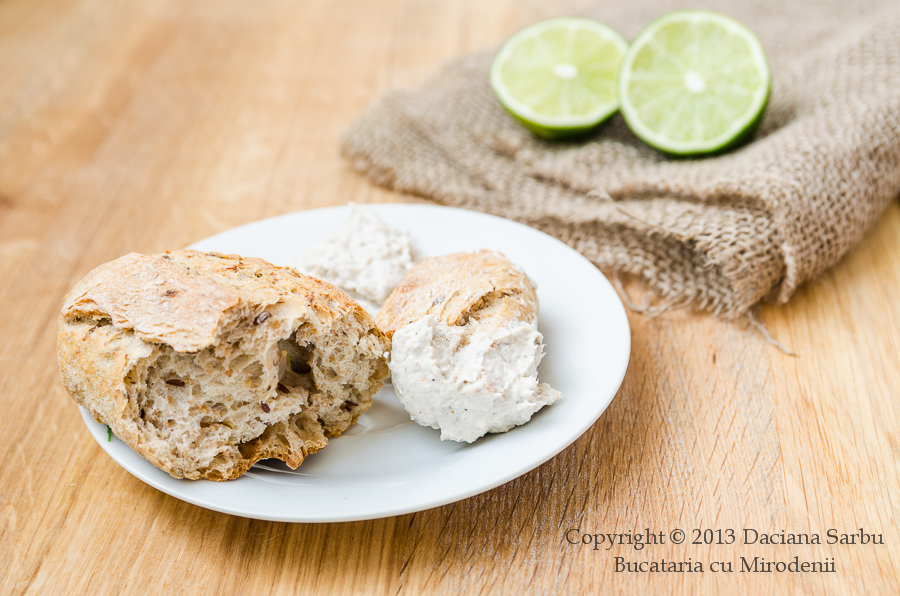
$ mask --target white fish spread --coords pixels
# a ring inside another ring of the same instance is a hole
[[[447,325],[428,315],[397,330],[393,335],[390,367],[395,392],[413,420],[419,424],[441,430],[441,439],[472,443],[484,434],[504,432],[529,421],[534,413],[558,400],[562,395],[547,384],[538,384],[537,368],[543,356],[542,335],[533,323],[511,321],[502,327],[479,331],[477,320],[464,327]]]
[[[357,298],[361,297],[378,305],[382,304],[414,265],[417,259],[416,251],[408,232],[390,227],[382,222],[371,210],[351,203],[349,213],[340,230],[332,234],[323,242],[308,249],[293,261],[294,266],[308,274],[334,284]]]

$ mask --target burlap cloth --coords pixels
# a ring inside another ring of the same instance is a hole
[[[687,3],[675,0],[623,0],[607,2],[587,13],[632,38],[656,16],[681,7],[708,8],[737,18],[757,33],[770,59],[773,75],[772,97],[761,130],[752,143],[726,155],[696,160],[667,159],[634,138],[618,114],[586,141],[565,143],[541,141],[520,127],[497,103],[489,87],[488,72],[493,52],[479,53],[451,63],[417,91],[394,91],[375,103],[345,134],[342,151],[376,183],[442,203],[493,213],[529,224],[567,242],[603,269],[644,278],[665,306],[691,306],[734,318],[762,299],[785,302],[801,284],[830,267],[860,240],[900,190],[900,1],[808,0],[724,0]]]

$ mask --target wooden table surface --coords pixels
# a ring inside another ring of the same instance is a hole
[[[900,209],[895,202],[865,241],[831,272],[803,288],[787,306],[765,307],[761,317],[771,333],[800,354],[791,358],[766,343],[755,329],[682,312],[651,319],[632,314],[633,353],[624,385],[608,410],[588,432],[550,462],[500,488],[446,507],[368,522],[310,525],[254,521],[205,510],[160,493],[125,472],[96,445],[59,380],[55,358],[56,318],[64,293],[92,267],[130,251],[149,252],[178,248],[236,225],[286,212],[335,204],[410,200],[367,184],[337,153],[339,135],[370,102],[390,87],[418,85],[443,62],[458,54],[496,44],[523,24],[552,14],[578,11],[587,2],[383,0],[153,0],[7,0],[0,4],[0,258],[0,594],[591,593],[896,593],[900,590],[897,510],[900,505],[898,389],[900,385]],[[883,545],[740,545],[743,527],[765,532],[866,532],[882,536]],[[570,528],[589,534],[638,531],[664,532],[668,543],[639,550],[624,545],[601,551],[565,540]],[[835,573],[741,573],[741,558],[791,561],[833,561]],[[617,573],[615,556],[631,562],[689,559],[704,566],[704,573]],[[738,545],[692,546],[692,529],[735,529]],[[675,528],[689,533],[685,545],[667,540]],[[732,574],[709,569],[717,561],[733,563]]]

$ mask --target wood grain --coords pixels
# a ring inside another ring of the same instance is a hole
[[[445,507],[372,522],[312,525],[259,522],[206,511],[162,494],[124,472],[92,441],[59,381],[55,361],[56,317],[64,292],[92,267],[130,251],[150,252],[179,247],[233,226],[280,213],[334,204],[410,200],[368,185],[336,154],[340,132],[387,88],[419,84],[441,63],[463,52],[490,47],[530,20],[584,8],[588,1],[456,0],[177,1],[7,0],[0,4],[0,402],[0,594],[589,593],[897,593],[900,589],[900,541],[895,512],[899,509],[900,353],[900,209],[895,202],[870,236],[831,272],[801,290],[788,306],[765,308],[762,318],[772,333],[800,354],[791,358],[771,346],[752,328],[682,312],[652,319],[632,315],[633,355],[624,385],[608,411],[584,436],[550,462],[498,489]],[[571,527],[587,533],[746,527],[772,532],[866,531],[884,534],[881,546],[662,546],[604,551],[565,542]],[[733,561],[735,573],[615,573],[614,555],[633,560]],[[796,554],[806,561],[834,557],[836,574],[738,573],[739,556],[788,560]]]

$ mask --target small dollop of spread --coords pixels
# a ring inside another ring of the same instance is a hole
[[[393,335],[390,367],[395,392],[413,420],[419,424],[441,430],[441,439],[472,443],[485,434],[503,432],[529,421],[538,410],[557,401],[562,395],[547,384],[538,382],[538,366],[543,356],[543,337],[534,323],[515,320],[498,327],[481,325],[478,321],[471,321],[465,326],[449,326],[439,321],[432,315],[428,315],[397,330]]]
[[[293,265],[305,273],[334,284],[357,298],[361,298],[380,306],[414,265],[419,257],[408,232],[390,227],[382,222],[370,209],[350,203],[349,213],[340,230],[332,234],[323,242],[308,249],[293,261]]]

